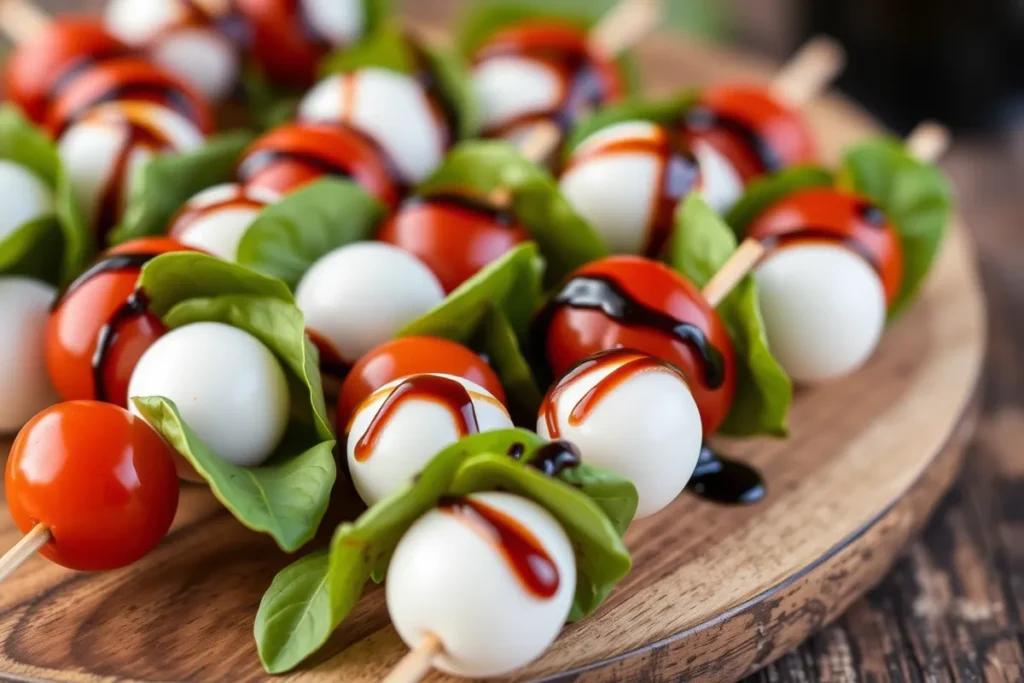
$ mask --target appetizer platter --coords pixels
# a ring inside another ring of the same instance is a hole
[[[828,88],[844,64],[841,46],[815,38],[778,69],[656,31],[664,8],[659,0],[623,0],[602,16],[570,16],[518,3],[411,3],[400,12],[386,1],[110,0],[102,17],[50,17],[26,0],[0,0],[0,27],[12,40],[0,119],[0,431],[8,440],[0,557],[0,675],[18,680],[439,680],[449,678],[730,681],[757,670],[820,628],[879,580],[957,474],[971,429],[984,344],[984,308],[967,235],[955,216],[952,187],[935,164],[949,143],[942,125],[922,122],[905,140],[892,138]]]

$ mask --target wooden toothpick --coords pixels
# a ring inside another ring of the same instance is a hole
[[[818,36],[809,41],[780,69],[772,83],[772,90],[776,96],[793,106],[801,106],[814,99],[826,90],[844,68],[846,61],[845,51],[839,43],[832,39],[824,36]]]
[[[621,0],[618,4],[602,17],[591,31],[588,43],[593,51],[612,57],[620,55],[656,29],[662,18],[664,9],[662,0]]]
[[[50,17],[40,9],[26,0],[0,0],[0,30],[7,35],[10,40],[16,44],[26,43],[34,39],[46,29],[51,22]]]
[[[443,644],[438,636],[428,633],[415,648],[410,651],[382,681],[382,683],[416,683],[432,670],[435,658],[443,652]]]
[[[49,528],[40,523],[35,526],[14,546],[0,558],[0,583],[4,580],[46,544],[52,537]]]
[[[558,147],[562,138],[562,130],[552,121],[546,120],[537,123],[532,126],[524,139],[518,145],[518,149],[524,158],[542,165]],[[488,196],[488,203],[499,209],[505,209],[510,208],[514,200],[514,194],[511,188],[502,186],[492,190]]]
[[[936,121],[925,121],[918,124],[906,139],[905,145],[909,154],[920,161],[927,163],[935,163],[945,154],[951,143],[951,134],[948,128]]]

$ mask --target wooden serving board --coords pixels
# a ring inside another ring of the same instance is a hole
[[[595,616],[567,629],[550,652],[517,678],[606,681],[698,680],[732,681],[772,661],[835,617],[885,575],[901,545],[919,528],[957,473],[973,423],[975,395],[985,343],[984,304],[966,231],[955,229],[920,299],[888,333],[875,358],[857,376],[829,386],[798,392],[792,416],[792,439],[719,444],[723,452],[755,464],[768,479],[767,500],[752,507],[721,507],[685,494],[665,512],[634,526],[627,538],[636,567]],[[129,569],[101,575],[75,574],[35,557],[0,587],[0,676],[17,680],[176,680],[237,681],[262,679],[251,628],[260,598],[276,572],[290,561],[267,540],[240,527],[203,488],[186,488],[173,532],[153,554]],[[405,652],[388,620],[381,589],[373,588],[322,652],[289,680],[377,681]],[[772,68],[723,51],[660,35],[645,42],[638,55],[652,93],[710,81],[769,78]],[[847,102],[833,97],[809,108],[827,159],[834,159],[845,145],[879,132],[870,120]],[[439,25],[452,9],[447,1],[409,7],[428,25]],[[0,548],[12,545],[20,535],[6,514],[0,513]]]

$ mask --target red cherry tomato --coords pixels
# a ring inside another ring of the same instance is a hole
[[[815,188],[797,192],[772,205],[755,220],[748,229],[747,236],[766,243],[771,248],[802,242],[830,242],[843,244],[863,256],[875,270],[882,282],[888,304],[892,303],[901,288],[903,277],[903,251],[898,235],[883,211],[868,198],[833,188]]]
[[[486,389],[501,402],[505,403],[505,394],[500,380],[484,359],[466,347],[450,340],[432,337],[407,337],[393,340],[380,345],[361,358],[350,371],[341,388],[338,401],[337,426],[342,431],[354,412],[365,399],[378,389],[397,379],[413,375],[431,373],[442,373],[460,377],[473,382]]]
[[[237,11],[244,16],[251,35],[250,56],[270,79],[280,84],[296,88],[306,88],[315,80],[318,62],[331,47],[320,37],[311,34],[311,26],[301,14],[301,4],[295,0],[236,0]]]
[[[456,194],[448,194],[426,197],[417,197],[405,203],[380,230],[378,238],[412,253],[427,265],[438,278],[447,293],[452,291],[487,265],[530,237],[528,233],[520,226],[511,212],[493,208],[483,201]]]
[[[130,49],[106,31],[101,22],[95,18],[77,17],[53,19],[40,34],[31,40],[19,44],[4,66],[4,89],[7,97],[15,103],[36,123],[44,123],[52,100],[79,75],[85,73],[91,65],[110,59],[130,55]]]
[[[168,531],[178,506],[179,488],[169,445],[143,420],[120,407],[92,401],[78,401],[54,405],[30,420],[15,439],[7,465],[5,494],[14,522],[25,533],[39,523],[48,527],[53,538],[39,552],[62,566],[81,571],[102,571],[128,566],[156,547]]]
[[[815,145],[807,123],[800,112],[782,103],[762,86],[720,86],[706,89],[684,119],[683,133],[691,147],[700,140],[712,146],[730,161],[745,182],[786,167],[815,160],[817,155]]]
[[[397,206],[400,194],[395,178],[386,156],[378,146],[366,137],[349,127],[306,123],[281,126],[255,141],[246,153],[238,169],[238,178],[242,183],[263,188],[284,195],[325,176],[350,178],[390,207]]]
[[[99,62],[76,78],[57,96],[50,109],[47,124],[54,136],[58,136],[69,126],[98,104],[114,100],[131,100],[152,102],[163,105],[175,111],[191,122],[204,134],[213,132],[215,120],[207,102],[180,79],[142,59],[129,57]]]
[[[555,377],[561,377],[575,365],[592,354],[618,348],[634,349],[660,358],[679,368],[686,377],[701,414],[706,437],[718,429],[731,408],[735,392],[735,362],[732,342],[724,325],[698,289],[684,277],[661,263],[641,257],[615,256],[596,261],[574,272],[545,314],[547,357]],[[702,335],[707,351],[701,350],[701,344],[687,340],[670,329],[681,323],[690,325],[684,332]],[[582,286],[585,291],[568,296],[575,283]],[[605,307],[618,310],[614,315],[607,314]]]
[[[44,347],[44,355],[49,376],[60,396],[65,400],[86,399],[105,400],[123,407],[127,405],[127,387],[133,371],[142,354],[167,330],[158,317],[143,311],[127,315],[120,321],[113,320],[120,310],[127,312],[128,301],[134,292],[141,268],[147,260],[162,253],[190,249],[174,240],[167,238],[145,238],[125,243],[106,252],[86,273],[73,283],[57,302],[48,319]],[[103,328],[113,322],[115,335],[104,356],[96,360],[96,353]]]
[[[536,111],[504,125],[499,129],[484,131],[489,136],[499,136],[532,120],[554,117],[570,124],[586,113],[622,98],[628,91],[623,73],[614,58],[591,50],[586,29],[578,25],[549,20],[527,21],[506,27],[491,35],[473,56],[474,63],[478,64],[489,59],[514,56],[530,59],[559,79],[562,98],[554,111]]]

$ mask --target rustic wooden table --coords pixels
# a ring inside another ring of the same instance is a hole
[[[817,636],[750,679],[754,681],[1024,681],[1024,395],[1024,224],[1024,137],[958,142],[943,164],[955,179],[962,209],[975,239],[990,307],[990,347],[987,376],[983,386],[984,414],[960,482],[940,507],[921,539],[914,543],[883,583]],[[45,0],[39,3],[50,10],[88,11],[98,9],[103,0]]]

